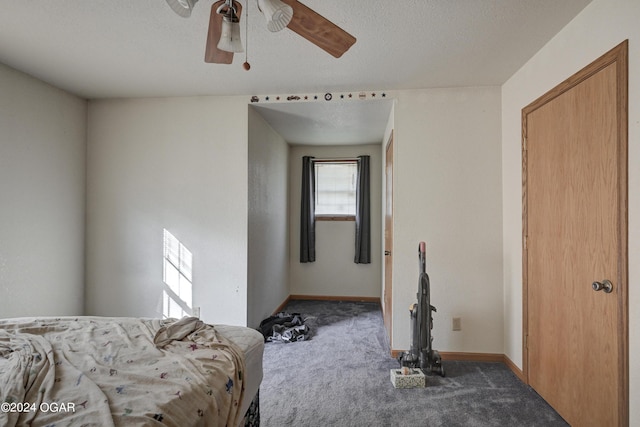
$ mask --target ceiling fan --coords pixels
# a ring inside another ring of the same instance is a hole
[[[273,32],[288,28],[338,59],[356,42],[356,38],[297,0],[257,0],[258,8],[264,15],[267,21],[267,28]],[[205,63],[232,64],[234,53],[244,51],[240,37],[240,28],[239,24],[242,11],[242,4],[236,0],[219,0],[213,3],[211,10],[205,53]],[[198,0],[166,0],[170,7],[179,15],[183,17],[189,17]],[[249,64],[245,62],[245,68],[249,69]]]

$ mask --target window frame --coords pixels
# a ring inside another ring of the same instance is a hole
[[[314,214],[315,221],[356,221],[356,214]],[[326,159],[313,159],[314,173],[317,179],[316,170],[315,172],[316,163],[345,164],[355,164],[357,168],[360,159],[356,158],[338,158],[334,159],[328,158]],[[314,184],[314,197],[317,201],[317,181]],[[357,193],[355,197],[357,198]],[[356,187],[357,189],[357,182]]]

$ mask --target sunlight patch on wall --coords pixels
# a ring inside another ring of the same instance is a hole
[[[162,312],[164,318],[179,318],[191,315],[193,303],[192,290],[192,265],[193,257],[191,252],[172,234],[168,230],[164,229],[163,260],[163,281],[164,283],[162,304],[163,308]]]

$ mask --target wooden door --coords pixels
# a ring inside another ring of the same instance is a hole
[[[393,264],[392,260],[393,252],[392,253],[393,245],[393,131],[390,136],[386,149],[385,172],[385,220],[384,233],[385,267],[384,290],[383,298],[384,304],[384,314],[383,318],[385,327],[389,338],[389,344],[392,345],[392,270]]]
[[[627,127],[626,95],[627,91],[626,64],[627,46],[625,42],[523,110],[524,223],[525,373],[530,385],[573,426],[613,426],[628,425],[627,213]],[[614,291],[594,290],[593,282],[612,281]]]

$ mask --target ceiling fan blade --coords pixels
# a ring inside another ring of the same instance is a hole
[[[356,38],[351,35],[297,0],[281,0],[293,8],[293,17],[287,27],[335,57],[339,58],[356,42]]]
[[[212,4],[205,53],[205,63],[231,64],[234,56],[233,52],[224,51],[217,48],[221,36],[223,16],[217,13],[217,9],[225,3],[225,0],[220,0]],[[241,17],[242,8],[241,3],[234,1],[233,3],[236,8],[237,15]]]

